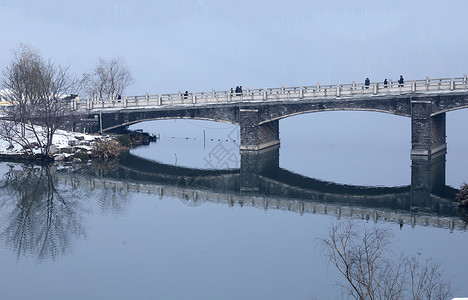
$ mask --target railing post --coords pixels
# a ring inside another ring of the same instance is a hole
[[[218,94],[217,94],[215,89],[213,87],[212,92],[212,94],[215,99],[216,99],[216,103],[219,103],[219,98]]]
[[[375,94],[379,93],[378,92],[378,83],[374,83],[373,92]]]
[[[145,94],[145,96],[147,104],[148,106],[149,102],[149,95],[147,91]]]
[[[127,96],[124,96],[123,101],[123,107],[126,108],[127,106]]]
[[[192,93],[192,104],[196,104],[196,94],[194,93]]]
[[[160,95],[156,96],[158,97],[158,105],[161,106],[162,104],[162,96]]]
[[[302,99],[303,97],[303,87],[300,87],[299,90],[299,98]]]
[[[454,78],[451,78],[450,85],[450,90],[454,90],[455,89],[455,85]]]
[[[412,92],[416,92],[416,81],[414,80],[412,81],[412,85],[411,87],[412,89],[411,88]]]
[[[339,97],[341,96],[341,86],[339,85],[337,85],[336,92],[336,96]]]
[[[468,82],[468,78],[467,74],[464,74],[464,77],[463,82],[466,89],[467,87]]]
[[[430,80],[429,76],[426,76],[425,84],[426,86],[426,90],[429,90]]]
[[[267,89],[263,89],[263,101],[267,100]]]

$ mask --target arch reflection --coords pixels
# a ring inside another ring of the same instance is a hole
[[[279,147],[266,150],[241,153],[241,168],[228,170],[205,170],[171,166],[130,155],[114,166],[83,165],[61,166],[10,163],[0,182],[0,212],[2,219],[0,230],[0,240],[10,249],[16,253],[18,260],[23,256],[33,255],[38,261],[54,259],[59,255],[65,255],[71,251],[73,239],[87,236],[83,218],[90,210],[82,199],[91,197],[97,201],[97,207],[105,213],[119,214],[125,211],[133,192],[150,193],[161,199],[167,196],[178,198],[185,206],[198,207],[204,202],[215,202],[234,207],[250,206],[266,210],[275,209],[304,214],[331,214],[338,218],[349,217],[414,226],[419,225],[441,227],[460,230],[466,230],[466,212],[458,209],[454,197],[458,190],[445,184],[445,154],[425,160],[412,160],[411,184],[407,186],[391,187],[353,186],[319,180],[299,175],[279,167]]]

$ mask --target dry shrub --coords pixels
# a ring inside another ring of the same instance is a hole
[[[466,183],[464,183],[461,188],[459,193],[456,194],[456,200],[460,202],[458,203],[462,206],[468,207],[468,184]]]
[[[129,148],[121,145],[117,140],[111,139],[106,140],[96,141],[93,146],[91,153],[91,157],[94,159],[106,160],[110,160],[118,158],[121,154],[129,151]]]

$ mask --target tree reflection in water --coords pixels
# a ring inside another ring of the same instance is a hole
[[[71,237],[85,237],[86,233],[82,223],[82,216],[84,210],[77,198],[78,194],[82,200],[84,193],[77,193],[77,187],[71,188],[65,185],[59,184],[54,174],[55,169],[54,165],[10,164],[8,170],[0,181],[0,208],[2,208],[2,214],[6,213],[3,224],[0,228],[0,237],[7,247],[15,251],[19,260],[22,256],[33,255],[39,261],[54,259],[59,255],[65,255],[70,249]]]

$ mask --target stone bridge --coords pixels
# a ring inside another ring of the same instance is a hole
[[[201,93],[182,93],[159,95],[148,95],[105,100],[94,98],[81,100],[77,99],[72,100],[71,106],[78,120],[75,123],[76,128],[97,132],[111,131],[144,121],[167,119],[196,119],[223,122],[239,125],[241,138],[240,150],[257,151],[279,144],[279,120],[295,115],[314,112],[351,110],[356,111],[377,111],[411,118],[412,146],[411,155],[417,157],[427,157],[446,149],[446,130],[445,126],[446,112],[468,107],[468,80],[465,74],[464,77],[456,78],[413,80],[402,84],[397,82],[362,84],[321,85],[289,88],[247,89],[241,93],[233,93],[229,91]]]
[[[394,187],[381,187],[353,186],[323,181],[305,177],[279,168],[279,147],[273,147],[260,153],[248,151],[241,156],[241,169],[225,170],[203,170],[172,166],[144,159],[131,155],[121,163],[118,170],[107,173],[104,177],[98,172],[85,166],[78,171],[72,173],[62,170],[61,181],[67,181],[71,184],[96,188],[105,188],[121,192],[134,191],[155,194],[159,197],[172,196],[187,204],[196,206],[204,202],[224,203],[230,206],[251,206],[266,209],[277,209],[305,213],[334,214],[338,217],[344,216],[377,219],[404,224],[444,227],[452,229],[457,228],[465,230],[466,225],[458,215],[454,196],[457,190],[445,185],[445,157],[441,155],[428,161],[422,160],[413,160],[412,171],[412,181],[410,186]]]

